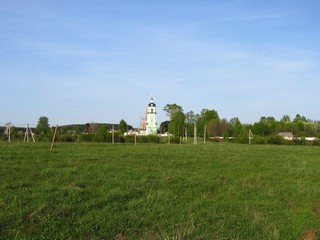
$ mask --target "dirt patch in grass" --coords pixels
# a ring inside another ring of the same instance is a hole
[[[320,204],[318,204],[314,207],[314,211],[317,217],[320,217]]]
[[[156,233],[152,231],[150,231],[148,232],[142,236],[140,240],[155,240],[159,239]]]
[[[124,235],[120,233],[121,234],[117,234],[114,238],[114,240],[127,240],[128,238],[124,236]]]
[[[302,240],[316,240],[317,236],[316,235],[316,231],[313,229],[307,229],[304,233],[301,239]]]
[[[297,210],[299,207],[298,203],[294,200],[293,199],[289,199],[288,202],[288,206],[290,209]]]

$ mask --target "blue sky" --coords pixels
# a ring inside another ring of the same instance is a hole
[[[245,0],[149,1],[67,0],[11,0],[0,3],[0,107],[0,124],[11,122],[17,125],[29,123],[35,126],[40,116],[48,116],[51,125],[93,122],[118,122],[122,119],[136,128],[152,94],[158,109],[158,123],[168,119],[162,109],[166,104],[177,103],[187,112],[191,110],[198,114],[204,108],[217,110],[221,118],[238,117],[242,123],[255,123],[262,116],[272,116],[279,120],[286,113],[292,118],[298,113],[314,120],[320,120],[318,93],[320,84],[320,33],[319,1],[284,0],[254,1]]]

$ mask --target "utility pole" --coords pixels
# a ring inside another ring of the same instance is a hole
[[[250,129],[249,130],[249,146],[251,144],[251,140],[253,137],[253,135]]]
[[[29,128],[29,124],[28,123],[28,127],[30,131],[31,135],[32,138],[34,143],[35,143],[34,135],[30,127]]]
[[[196,123],[194,123],[194,144],[197,144],[197,130]]]
[[[9,122],[5,124],[6,126],[5,135],[8,135],[8,142],[11,142],[11,126],[12,126],[11,122]]]
[[[35,141],[31,128],[30,129],[29,124],[27,124],[26,129],[24,140],[25,143],[26,141],[29,142],[29,131],[30,133],[30,134],[33,140],[34,143]]]
[[[56,125],[53,137],[51,146],[50,151],[54,150],[53,149],[55,139],[58,126],[59,125]]]
[[[112,125],[112,144],[114,144],[114,125]]]
[[[187,133],[187,127],[185,127],[185,140],[187,141],[188,140]]]
[[[28,124],[27,124],[24,138],[24,142],[26,142],[26,139],[28,143],[29,141],[28,134],[29,136],[28,128],[29,130]]]
[[[137,133],[135,133],[134,142],[135,140],[135,147],[137,144]]]

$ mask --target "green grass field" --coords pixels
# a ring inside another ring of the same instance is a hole
[[[246,145],[213,143],[193,145],[141,144],[136,146],[126,144],[62,143],[56,144],[53,152],[49,152],[50,144],[40,143],[33,144],[13,143],[0,143],[0,238],[7,239],[171,239],[320,239],[320,147],[296,146]]]

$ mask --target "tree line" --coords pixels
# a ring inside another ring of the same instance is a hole
[[[113,129],[116,133],[113,140],[120,142],[120,138],[123,134],[129,130],[133,129],[132,125],[128,125],[122,118],[119,124],[103,123],[96,123],[76,124],[60,126],[58,127],[56,137],[56,141],[65,142],[87,141],[94,142],[112,142],[112,136],[111,132]],[[41,116],[38,121],[36,128],[31,128],[31,132],[28,134],[33,134],[36,141],[48,142],[52,141],[53,135],[55,130],[55,126],[50,126],[48,117],[44,116]],[[10,126],[10,137],[12,141],[24,141],[25,137],[26,129],[25,127],[20,127]],[[9,137],[8,135],[9,133],[7,127],[0,127],[0,137],[3,141],[7,141]]]
[[[161,133],[168,132],[176,136],[182,137],[187,133],[188,136],[194,136],[194,126],[197,130],[197,136],[206,138],[213,137],[223,137],[228,140],[231,137],[240,142],[247,141],[249,130],[251,130],[254,136],[262,142],[263,137],[268,140],[267,137],[277,140],[278,132],[292,132],[296,138],[301,139],[308,137],[315,137],[320,138],[320,121],[316,121],[308,119],[304,116],[297,114],[293,120],[287,115],[284,115],[280,120],[276,120],[273,116],[262,116],[259,121],[252,124],[242,124],[237,116],[228,120],[225,118],[220,118],[218,113],[216,110],[203,108],[200,113],[195,114],[192,110],[185,113],[182,107],[174,103],[175,104],[168,104],[163,108],[170,120],[161,123],[160,128]]]
[[[183,137],[194,137],[194,129],[196,129],[196,136],[206,139],[218,137],[235,142],[244,143],[248,142],[248,134],[250,129],[254,136],[254,142],[259,143],[278,143],[282,141],[277,134],[280,132],[292,132],[295,137],[300,140],[307,137],[315,137],[320,138],[320,121],[311,120],[298,114],[292,119],[286,114],[279,121],[270,116],[262,116],[259,121],[252,124],[241,123],[238,117],[234,117],[229,120],[225,118],[220,118],[218,112],[213,109],[203,108],[199,114],[192,111],[184,112],[182,107],[174,103],[165,105],[163,108],[170,120],[160,123],[160,133],[168,133],[174,137],[178,138]],[[118,142],[133,141],[132,137],[124,137],[124,133],[134,128],[121,118],[120,124],[96,123],[76,124],[63,126],[59,126],[56,141],[67,142],[85,141],[90,142],[109,142],[113,141]],[[55,126],[50,126],[49,119],[45,116],[41,116],[36,127],[32,129],[36,141],[51,141],[54,131]],[[23,141],[25,136],[25,128],[19,128],[11,126],[11,140]],[[0,128],[0,136],[5,142],[8,138],[5,127]],[[156,138],[149,137],[144,139],[138,139],[142,142],[158,142]],[[116,133],[112,136],[111,131]]]

